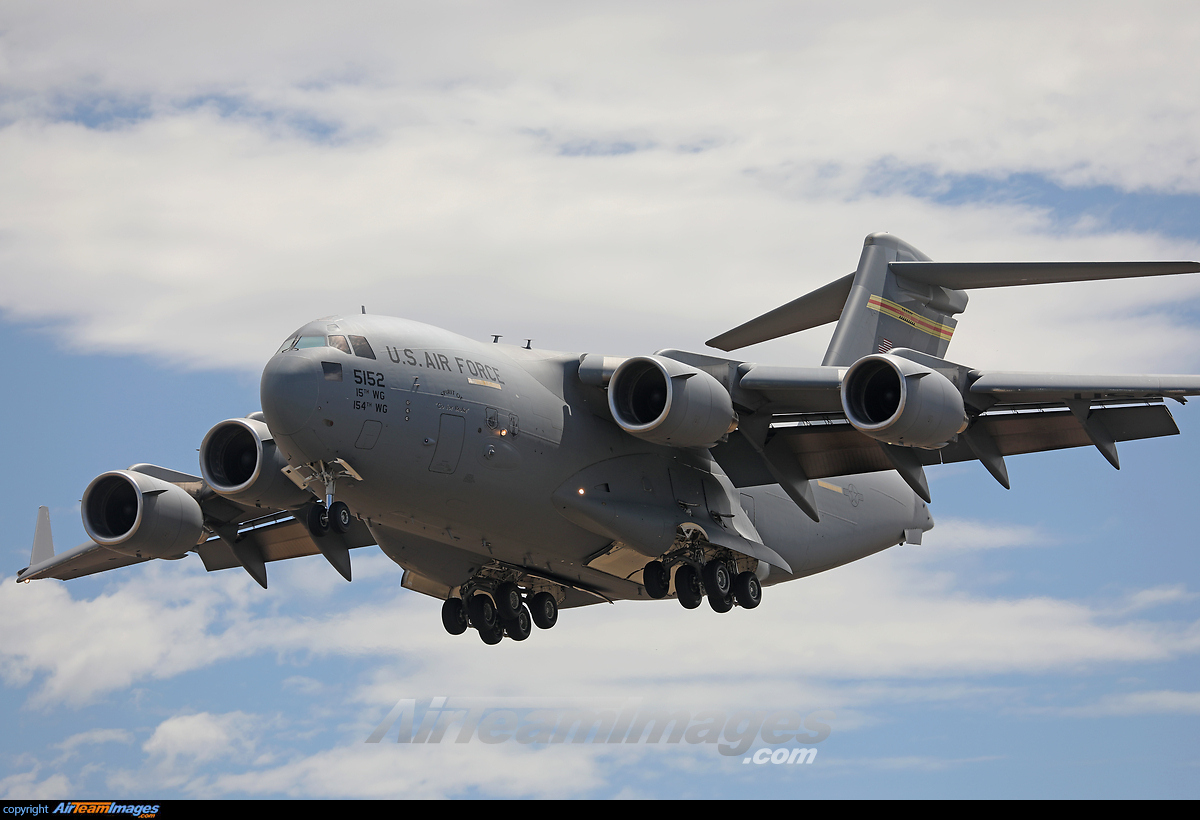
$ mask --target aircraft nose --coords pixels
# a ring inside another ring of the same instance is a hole
[[[267,423],[273,434],[290,435],[301,429],[313,413],[318,403],[320,384],[323,377],[321,364],[296,351],[275,355],[264,368],[260,386],[260,400]]]

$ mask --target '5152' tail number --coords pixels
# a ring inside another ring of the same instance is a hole
[[[354,369],[354,383],[375,387],[384,387],[384,375],[378,372],[366,371]]]

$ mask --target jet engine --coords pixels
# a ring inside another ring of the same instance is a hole
[[[937,372],[900,357],[882,354],[866,356],[854,363],[846,372],[841,385],[841,401],[846,417],[856,429],[877,440],[901,446],[936,449],[946,445],[954,436],[965,429],[968,423],[961,394],[951,381]]]
[[[621,428],[633,435],[657,444],[676,447],[703,447],[712,446],[737,427],[738,419],[728,391],[711,375],[668,358],[644,356],[627,359],[614,372],[608,384],[609,407],[613,417]]]
[[[203,514],[197,501],[179,486],[138,472],[122,470],[103,473],[92,481],[84,492],[81,506],[85,531],[94,542],[119,553],[144,558],[172,558],[181,556],[200,542],[203,531]]]
[[[313,500],[312,494],[300,489],[281,472],[289,464],[276,446],[271,432],[265,423],[255,419],[241,418],[222,421],[209,430],[200,446],[200,464],[203,477],[217,494],[242,504],[279,509],[297,508]]]

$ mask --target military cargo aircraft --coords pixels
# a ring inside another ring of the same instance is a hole
[[[938,263],[891,234],[868,235],[856,271],[708,341],[725,352],[836,321],[831,343],[820,367],[775,366],[671,349],[629,358],[555,352],[474,340],[412,321],[361,314],[320,318],[291,333],[262,372],[261,411],[215,424],[200,443],[200,476],[142,463],[96,476],[82,495],[82,518],[90,542],[56,554],[46,506],[39,509],[30,564],[16,579],[73,578],[147,561],[199,555],[207,571],[241,567],[266,589],[267,563],[320,553],[349,582],[352,549],[376,544],[403,569],[402,586],[441,600],[443,625],[453,635],[473,628],[488,645],[555,626],[560,609],[619,600],[674,598],[689,610],[707,602],[717,612],[758,607],[764,587],[822,572],[901,543],[917,543],[933,525],[925,466],[976,460],[1007,489],[1005,456],[1092,444],[1116,468],[1118,442],[1179,433],[1163,399],[1200,395],[1200,376],[1093,376],[976,370],[944,358],[970,289],[1199,272],[1196,262]]]

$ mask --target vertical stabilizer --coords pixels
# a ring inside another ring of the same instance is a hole
[[[31,568],[54,557],[55,553],[53,545],[50,520],[48,506],[39,507],[30,563]]]
[[[867,355],[885,353],[895,347],[909,348],[941,358],[945,355],[956,325],[954,315],[965,311],[968,295],[963,291],[914,281],[896,274],[889,266],[895,262],[931,262],[928,257],[904,241],[885,233],[868,235],[844,307],[822,364],[833,366],[847,366]]]

